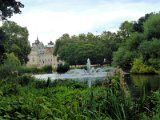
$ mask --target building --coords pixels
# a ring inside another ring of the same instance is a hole
[[[57,58],[58,57],[53,55],[54,50],[54,46],[52,42],[51,42],[47,45],[45,47],[43,43],[39,41],[38,36],[36,41],[35,39],[35,41],[36,42],[32,43],[32,46],[30,54],[28,56],[29,62],[28,60],[27,66],[35,66],[40,67],[50,65],[54,68],[56,68],[58,64]]]

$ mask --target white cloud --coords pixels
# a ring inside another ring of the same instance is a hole
[[[40,40],[47,44],[50,40],[54,41],[58,38],[63,34],[65,33],[69,33],[70,35],[84,33],[91,32],[95,33],[96,31],[101,32],[107,30],[116,31],[121,23],[125,20],[130,20],[128,21],[136,20],[140,17],[145,15],[147,13],[153,12],[158,10],[160,3],[149,3],[142,1],[138,2],[134,2],[131,0],[123,0],[117,1],[119,0],[113,0],[113,2],[105,0],[99,0],[101,1],[95,0],[82,0],[80,3],[79,0],[71,0],[71,2],[62,0],[59,2],[55,0],[46,0],[45,2],[41,0],[37,0],[32,3],[31,2],[33,1],[29,0],[27,1],[23,0],[24,4],[26,3],[26,6],[23,11],[21,15],[15,15],[10,19],[14,21],[15,21],[22,26],[26,26],[28,28],[29,32],[29,39],[32,44],[36,38],[38,34]]]

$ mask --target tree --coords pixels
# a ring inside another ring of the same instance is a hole
[[[6,53],[5,55],[6,59],[4,59],[4,64],[0,66],[0,74],[1,78],[6,78],[8,76],[15,75],[19,74],[17,73],[18,67],[20,67],[21,64],[19,60],[14,54],[15,53]]]
[[[120,27],[120,31],[122,35],[122,37],[123,35],[125,39],[126,38],[130,36],[132,32],[133,34],[134,31],[133,26],[133,22],[130,22],[126,21],[122,23]]]
[[[136,55],[136,52],[132,52],[126,49],[126,47],[122,46],[124,47],[117,48],[119,49],[115,52],[114,52],[113,56],[113,60],[112,64],[115,66],[117,66],[117,65],[124,69],[125,70],[130,70],[132,63],[132,62]]]
[[[49,45],[53,45],[55,44],[51,41],[47,44]]]
[[[20,66],[21,64],[19,60],[14,54],[15,53],[8,53],[10,54],[6,54],[6,59],[4,61],[4,65],[16,66]]]
[[[131,69],[131,72],[134,73],[139,73],[144,74],[155,73],[155,69],[153,67],[145,65],[143,61],[143,57],[141,55],[139,58],[135,58],[133,61],[133,65]]]
[[[156,38],[160,38],[160,31],[159,33],[160,27],[160,13],[151,15],[150,16],[146,21],[144,24],[144,32],[147,38],[149,39]]]
[[[4,56],[5,51],[4,46],[2,43],[5,38],[5,34],[0,27],[0,64],[3,62]]]
[[[154,39],[150,41],[145,41],[141,43],[138,49],[139,49],[139,51],[142,55],[144,59],[144,61],[146,61],[150,59],[151,58],[155,58],[160,59],[160,39]]]
[[[25,64],[28,60],[28,54],[30,53],[31,47],[30,49],[30,44],[28,40],[28,32],[27,28],[23,27],[22,27],[18,25],[14,22],[9,21],[5,21],[2,26],[1,28],[2,30],[5,34],[5,39],[3,39],[2,44],[3,44],[6,51],[4,52],[9,53],[15,52],[13,53],[18,57],[21,62],[21,64]]]
[[[3,61],[4,53],[5,52],[4,47],[3,45],[0,45],[0,63],[4,62]]]
[[[106,63],[109,64],[111,64],[112,60],[113,52],[117,50],[117,45],[118,43],[116,34],[114,33],[104,31],[100,36],[100,41],[98,45],[99,48],[100,46],[102,50],[101,51],[103,55],[103,60],[105,58],[106,59]]]
[[[56,40],[55,46],[54,55],[57,55],[60,49],[60,47],[61,47],[67,43],[68,40],[69,42],[70,38],[69,34],[63,34],[60,38]]]
[[[6,20],[7,17],[11,17],[14,13],[17,14],[17,13],[21,13],[20,7],[21,8],[25,7],[24,6],[21,2],[17,2],[16,0],[0,0],[0,19],[5,20]]]
[[[159,24],[160,18],[160,13],[150,13],[152,14],[148,14],[143,17],[139,19],[138,24],[140,24],[139,28],[136,28],[138,30],[136,31],[134,27],[133,33],[132,31],[130,31],[130,35],[126,37],[123,38],[125,39],[122,43],[118,49],[113,55],[113,63],[114,65],[118,65],[123,68],[125,69],[129,69],[133,67],[133,60],[137,58],[137,59],[141,57],[142,55],[143,59],[140,61],[149,67],[143,67],[149,69],[147,68],[151,67],[157,70],[160,68],[160,53],[159,55],[160,47],[160,31],[159,33],[160,26],[160,22]],[[122,32],[121,30],[120,33],[127,33],[123,31],[125,30],[121,28]],[[130,26],[129,28],[131,28]],[[120,37],[121,39],[121,36]]]
[[[147,14],[144,16],[140,18],[139,18],[137,22],[134,22],[133,27],[136,32],[140,32],[140,33],[144,32],[144,26],[143,25],[146,20],[152,15],[155,13],[150,13],[148,14]]]

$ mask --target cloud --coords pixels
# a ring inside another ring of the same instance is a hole
[[[130,21],[137,20],[138,20],[139,17],[143,16],[147,13],[153,12],[155,11],[159,11],[160,2],[147,2],[144,0],[115,0],[111,1],[107,0],[69,0],[71,1],[63,0],[35,0],[37,1],[29,0],[21,0],[23,1],[21,2],[25,4],[25,8],[22,11],[22,15],[15,15],[10,19],[14,21],[15,21],[22,26],[26,26],[28,28],[29,32],[29,39],[32,43],[36,39],[37,35],[39,36],[40,40],[47,44],[50,40],[54,41],[59,38],[62,34],[67,33],[71,34],[69,35],[91,32],[95,33],[96,31],[100,32],[109,30],[113,31],[117,30],[122,22],[126,20]]]

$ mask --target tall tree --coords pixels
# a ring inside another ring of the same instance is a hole
[[[20,7],[21,8],[25,7],[24,6],[22,3],[15,0],[0,0],[0,19],[5,20],[6,20],[7,17],[11,17],[14,13],[17,14],[17,13],[21,13]]]
[[[5,34],[0,27],[0,64],[3,62],[4,54],[5,51],[4,46],[2,43],[5,38]]]
[[[149,39],[156,38],[160,38],[160,30],[159,32],[160,28],[160,13],[156,13],[158,14],[154,14],[150,16],[149,17],[144,23],[144,32],[147,38]]]
[[[134,23],[133,27],[136,32],[140,32],[140,33],[144,32],[144,26],[143,25],[146,20],[152,15],[155,13],[148,13],[150,14],[146,14],[145,16],[139,18],[137,22],[134,22]]]
[[[1,28],[5,34],[6,35],[5,40],[2,41],[5,49],[6,50],[5,52],[9,53],[14,52],[14,54],[18,57],[21,62],[21,64],[25,64],[28,60],[28,58],[27,57],[30,52],[30,44],[28,40],[28,32],[27,28],[23,27],[22,27],[18,25],[14,22],[9,21],[5,21],[2,26]]]

